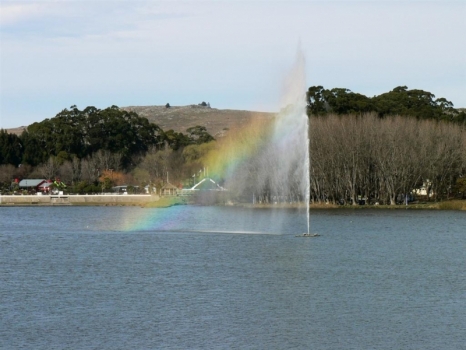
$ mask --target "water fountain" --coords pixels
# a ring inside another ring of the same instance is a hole
[[[298,50],[295,63],[285,80],[284,85],[281,110],[270,124],[262,125],[253,125],[245,130],[235,133],[234,140],[221,153],[224,159],[228,159],[229,163],[223,171],[226,187],[233,193],[239,194],[242,200],[252,200],[254,204],[277,205],[305,205],[307,225],[307,232],[300,236],[307,237],[316,237],[310,231],[309,205],[310,197],[310,165],[309,142],[309,122],[306,112],[306,106],[305,93],[306,89],[305,74],[305,60],[302,51]]]
[[[306,100],[305,61],[302,51],[298,50],[295,62],[284,83],[280,112],[272,119],[256,121],[246,127],[236,130],[231,130],[226,137],[218,141],[218,148],[204,161],[231,195],[234,201],[243,202],[253,202],[256,206],[261,205],[275,207],[305,207],[306,213],[307,231],[302,237],[316,237],[310,233],[309,214],[310,185],[309,122],[306,112]]]
[[[303,202],[305,203],[306,209],[307,232],[297,236],[306,237],[315,237],[320,235],[310,233],[310,213],[309,209],[310,195],[310,162],[309,139],[309,119],[306,112],[306,104],[305,93],[306,89],[305,72],[305,60],[304,55],[301,50],[298,50],[295,63],[290,72],[285,82],[284,105],[285,106],[279,114],[275,124],[274,137],[275,141],[286,139],[286,143],[280,142],[275,143],[272,147],[274,154],[278,155],[277,160],[277,166],[281,167],[284,171],[277,174],[279,179],[287,179],[284,183],[279,185],[278,188],[286,193],[290,193],[298,189]]]

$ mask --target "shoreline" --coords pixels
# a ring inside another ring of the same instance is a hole
[[[310,204],[309,209],[311,210],[340,210],[344,209],[349,210],[461,210],[466,211],[466,200],[448,200],[450,201],[436,202],[428,202],[405,205],[404,204],[396,205],[348,205],[324,204],[323,203],[317,204]],[[294,203],[290,204],[286,203],[279,203],[277,204],[255,204],[237,205],[240,206],[256,209],[305,209],[304,205],[300,203]]]
[[[197,205],[191,202],[187,197],[161,197],[157,195],[112,195],[106,194],[104,195],[52,195],[48,196],[26,195],[12,195],[0,196],[0,207],[29,207],[33,206],[37,207],[54,206],[140,206],[143,208],[164,208],[179,205]],[[427,202],[404,205],[341,205],[317,203],[310,204],[309,210],[341,210],[343,209],[352,210],[455,210],[466,211],[466,200],[451,200],[440,202]],[[254,209],[306,209],[305,205],[301,203],[251,204],[253,203],[226,203],[224,204],[212,204],[219,206],[225,206],[240,207]]]
[[[100,195],[21,195],[4,195],[0,196],[0,207],[31,206],[113,206],[118,205],[135,206],[160,200],[160,196],[146,195],[125,195],[104,194]]]

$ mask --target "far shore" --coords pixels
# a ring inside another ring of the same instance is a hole
[[[451,200],[449,201],[414,203],[406,205],[353,205],[339,205],[328,203],[312,203],[308,206],[310,210],[327,210],[332,209],[339,210],[343,209],[362,210],[375,210],[386,209],[395,210],[399,209],[420,210],[466,210],[466,200]],[[238,204],[241,206],[252,208],[281,208],[285,209],[290,208],[305,208],[304,203],[277,203],[275,204]]]
[[[42,196],[32,195],[0,195],[0,207],[37,206],[138,206],[145,208],[164,208],[179,205],[197,205],[186,197],[161,197],[157,195],[123,195],[106,194],[102,195],[46,195]],[[466,211],[466,200],[448,200],[450,201],[434,202],[412,203],[405,205],[339,205],[328,203],[312,203],[308,206],[310,210],[337,210],[341,209],[364,210],[375,210],[379,209],[400,210],[462,210]],[[255,209],[306,209],[305,203],[239,203],[225,202],[211,205],[231,206]]]
[[[107,194],[103,194],[101,195],[0,195],[0,206],[63,206],[68,205],[81,206],[85,205],[96,206],[128,205],[133,206],[143,205],[152,202],[159,201],[160,197],[155,195],[129,195]]]

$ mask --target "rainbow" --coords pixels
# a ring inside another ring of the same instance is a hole
[[[237,173],[241,166],[250,161],[261,154],[266,146],[270,141],[271,135],[273,135],[273,128],[274,124],[273,119],[269,120],[262,120],[253,121],[245,127],[232,129],[223,139],[219,139],[215,148],[208,153],[202,158],[202,162],[209,168],[209,176],[219,181],[233,178]]]
[[[286,88],[287,93],[284,97],[285,107],[276,116],[265,119],[255,119],[247,126],[232,128],[225,136],[207,144],[187,146],[183,152],[190,153],[193,168],[201,164],[208,171],[204,174],[228,190],[231,196],[238,196],[238,199],[251,198],[259,194],[266,202],[277,201],[309,202],[309,154],[308,121],[306,113],[305,91],[304,56],[298,51],[297,61],[291,72]],[[152,229],[161,230],[175,230],[178,226],[177,215],[190,215],[189,207],[180,207],[169,211],[159,210],[150,211],[150,217],[142,217],[136,222],[127,225],[129,229],[136,230]],[[191,218],[194,226],[195,222],[195,218]],[[202,227],[202,222],[197,223]]]

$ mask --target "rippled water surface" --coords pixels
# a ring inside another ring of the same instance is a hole
[[[432,211],[337,210],[311,212],[312,231],[322,234],[316,238],[295,238],[306,229],[305,213],[295,210],[257,210],[235,208],[182,206],[163,209],[145,209],[133,207],[74,207],[0,208],[0,349],[464,349],[466,329],[466,212]]]

